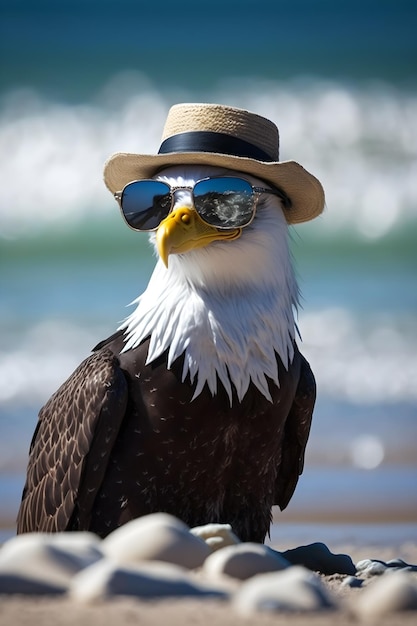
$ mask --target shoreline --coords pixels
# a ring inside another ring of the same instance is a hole
[[[388,548],[397,549],[410,543],[417,542],[417,519],[404,520],[383,519],[381,522],[374,519],[361,519],[337,521],[329,520],[317,520],[314,516],[296,517],[283,520],[275,518],[270,530],[270,537],[266,539],[265,544],[278,549],[286,549],[295,545],[304,545],[317,542],[322,542],[328,544],[330,548],[334,549],[341,545],[348,545],[360,549],[367,546],[374,548]],[[16,534],[15,524],[10,520],[0,519],[0,546]]]

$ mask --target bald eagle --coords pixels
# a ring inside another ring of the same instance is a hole
[[[192,193],[177,193],[172,210],[150,237],[159,258],[145,292],[135,301],[136,307],[116,333],[100,343],[42,408],[31,445],[27,475],[17,522],[17,532],[42,531],[89,530],[103,537],[132,519],[160,510],[175,515],[192,527],[211,522],[229,523],[242,541],[263,542],[269,530],[273,504],[284,510],[293,495],[303,464],[316,393],[314,374],[297,347],[295,317],[299,295],[288,245],[288,227],[279,195],[261,194],[253,221],[246,228],[220,230],[206,225],[194,209]],[[154,178],[168,183],[172,188],[192,188],[197,181],[211,176],[240,176],[257,186],[266,184],[250,175],[205,165],[177,165],[163,169]]]

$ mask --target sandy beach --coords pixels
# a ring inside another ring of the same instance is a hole
[[[67,600],[15,598],[0,601],[0,624],[5,625],[27,626],[35,623],[44,626],[62,626],[77,624],[77,626],[101,626],[109,624],[120,626],[130,626],[134,624],[145,626],[205,626],[212,623],[218,626],[230,626],[254,624],[261,626],[334,626],[350,626],[363,621],[357,619],[347,610],[335,612],[298,614],[276,613],[269,615],[259,614],[251,618],[245,618],[235,614],[230,608],[219,601],[176,600],[140,601],[129,598],[118,599],[110,602],[102,602],[93,606],[84,606],[76,605]],[[378,618],[378,624],[386,624],[392,626],[416,626],[416,615],[414,611],[393,614]]]

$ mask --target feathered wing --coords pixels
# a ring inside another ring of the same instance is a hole
[[[31,443],[26,482],[17,519],[17,532],[54,532],[68,530],[84,530],[88,528],[95,497],[103,479],[111,452],[126,410],[128,394],[126,380],[116,358],[110,350],[101,350],[88,357],[63,384],[40,411],[38,424]],[[88,476],[88,484],[84,484],[84,476]]]
[[[280,467],[275,486],[275,504],[279,505],[281,510],[285,509],[293,496],[299,477],[303,471],[305,451],[310,430],[316,395],[316,385],[313,373],[306,359],[301,355],[300,376],[292,406],[286,422]]]

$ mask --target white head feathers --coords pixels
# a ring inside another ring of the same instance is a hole
[[[232,384],[235,388],[238,399],[242,401],[251,380],[265,397],[270,400],[267,377],[279,385],[279,376],[275,354],[278,354],[286,368],[293,358],[295,331],[294,311],[298,302],[298,289],[292,268],[288,242],[288,227],[277,196],[266,194],[261,197],[253,223],[244,229],[240,238],[233,241],[219,241],[184,254],[170,256],[168,270],[159,259],[146,290],[135,302],[137,307],[120,328],[125,330],[126,340],[124,351],[134,348],[150,335],[150,342],[147,362],[151,362],[168,349],[168,367],[184,353],[183,379],[189,374],[192,381],[196,380],[195,397],[199,395],[206,383],[214,396],[219,378],[232,401]],[[227,171],[212,167],[176,166],[163,171],[157,178],[174,185],[192,186],[195,181],[210,175],[222,175]],[[244,175],[253,185],[265,185],[262,181]]]

